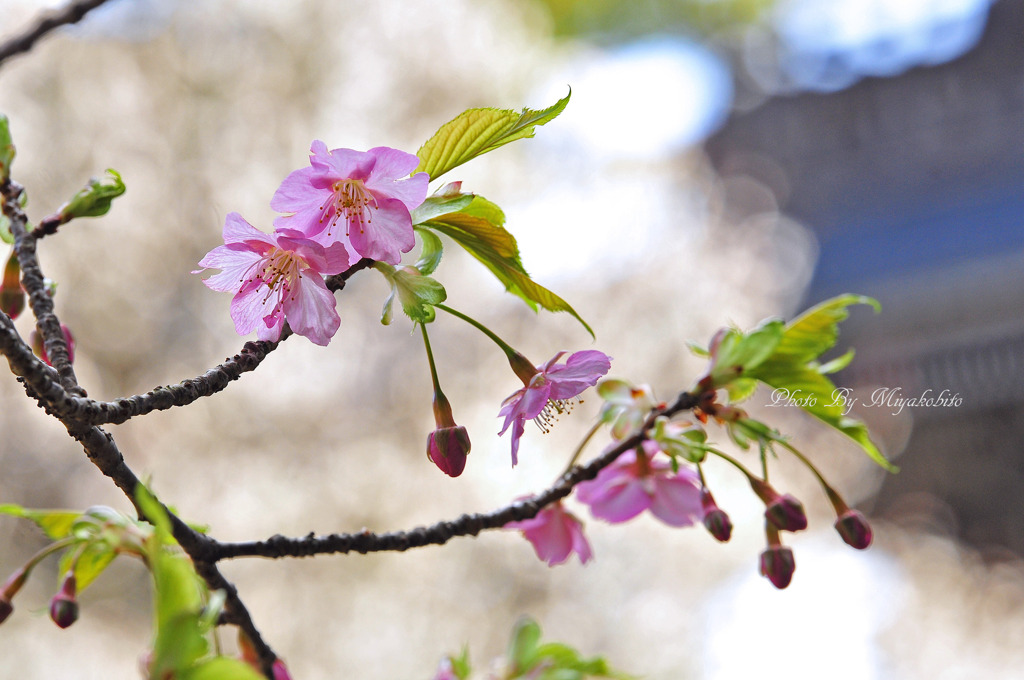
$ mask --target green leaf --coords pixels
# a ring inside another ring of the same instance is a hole
[[[185,680],[265,680],[263,675],[241,660],[222,656],[218,656],[200,663],[188,669],[175,677]]]
[[[416,229],[422,241],[422,246],[420,256],[414,266],[422,274],[428,276],[434,272],[440,263],[443,253],[443,246],[439,237],[431,231],[424,229]]]
[[[30,510],[15,504],[1,504],[0,509],[0,514],[4,514],[28,519],[36,523],[46,534],[50,539],[59,540],[70,535],[72,526],[82,513],[73,511],[61,510]]]
[[[878,311],[879,304],[873,299],[856,295],[843,295],[821,303],[788,324],[772,355],[745,375],[749,378],[755,378],[777,389],[783,390],[806,411],[857,442],[872,460],[890,472],[895,472],[899,469],[890,463],[871,440],[865,425],[856,419],[844,415],[845,402],[837,397],[836,386],[826,375],[846,366],[854,356],[851,351],[824,365],[818,363],[817,358],[835,345],[838,338],[838,323],[848,317],[847,308],[854,304],[870,304]]]
[[[81,551],[71,549],[65,552],[60,561],[58,574],[61,578],[74,565],[74,572],[76,577],[78,592],[82,591],[96,579],[114,559],[117,555],[112,545],[102,537],[98,537],[97,539],[87,543]]]
[[[725,386],[737,378],[747,376],[751,370],[759,365],[775,352],[783,336],[783,324],[781,320],[774,319],[765,321],[751,332],[746,334],[731,328],[726,332],[716,350],[711,373],[713,384],[717,387]]]
[[[508,656],[518,670],[522,672],[531,669],[535,662],[537,649],[541,635],[540,626],[532,619],[525,617],[517,622],[512,634]]]
[[[793,361],[813,361],[837,343],[839,331],[838,324],[849,316],[848,307],[857,304],[867,304],[872,306],[876,312],[880,312],[880,304],[872,298],[866,296],[847,294],[827,300],[810,309],[787,325],[783,338],[776,349],[774,358],[778,361],[788,357]]]
[[[418,225],[442,215],[461,211],[471,204],[474,199],[474,194],[460,194],[451,195],[434,195],[429,197],[418,207],[411,212],[412,224]]]
[[[437,315],[434,306],[446,300],[446,292],[441,283],[430,277],[422,275],[416,267],[404,267],[398,269],[386,263],[378,262],[373,266],[384,275],[391,285],[391,292],[384,305],[381,321],[386,325],[391,322],[393,301],[397,297],[401,304],[404,312],[416,323],[431,323]]]
[[[476,157],[518,139],[533,137],[536,126],[546,124],[560,114],[567,104],[571,95],[571,91],[567,96],[546,109],[536,110],[525,108],[520,112],[487,108],[469,109],[442,126],[416,153],[421,161],[416,171],[427,172],[431,179],[436,179],[448,171]]]
[[[62,206],[59,212],[63,223],[77,217],[94,217],[106,214],[110,209],[113,199],[123,194],[126,189],[119,173],[112,169],[107,169],[106,172],[113,178],[112,182],[105,183],[96,178],[90,179],[87,185],[73,196],[69,202]]]
[[[6,115],[0,113],[0,180],[5,180],[9,177],[11,166],[16,154],[15,149],[9,127],[9,121]]]
[[[471,203],[460,211],[439,216],[422,224],[451,238],[490,270],[506,288],[509,292],[519,297],[535,312],[539,305],[550,312],[566,311],[576,318],[593,338],[594,332],[569,303],[554,293],[533,281],[522,265],[517,244],[514,237],[504,227],[505,216],[497,205],[476,195]]]
[[[9,244],[14,244],[14,238],[11,229],[11,223],[9,218],[4,214],[0,213],[0,241]]]

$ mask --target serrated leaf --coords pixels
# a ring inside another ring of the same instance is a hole
[[[476,157],[516,140],[534,136],[535,128],[552,120],[563,111],[571,96],[571,92],[552,106],[541,110],[524,109],[520,112],[489,108],[469,109],[445,124],[416,152],[421,161],[415,172],[426,171],[433,181],[448,171]]]
[[[788,358],[795,362],[805,362],[817,359],[822,354],[835,345],[838,339],[838,323],[846,319],[849,314],[848,307],[857,304],[867,304],[872,306],[876,312],[880,311],[880,304],[872,298],[866,296],[847,294],[823,301],[786,325],[783,337],[775,351],[775,358],[780,359]]]
[[[569,303],[551,291],[533,281],[522,265],[517,244],[514,237],[504,227],[504,215],[499,206],[477,195],[470,205],[461,211],[440,216],[421,225],[435,230],[451,238],[490,270],[506,288],[511,293],[522,299],[535,312],[539,306],[551,312],[565,311],[569,313],[580,322],[593,338],[594,332]]]
[[[833,382],[821,372],[821,367],[813,363],[803,365],[780,361],[767,361],[755,370],[757,379],[777,389],[788,390],[790,395],[804,410],[857,442],[871,459],[889,472],[897,472],[898,468],[888,461],[872,441],[865,425],[861,422],[843,414],[845,406],[842,400],[836,398],[837,389]]]
[[[29,519],[38,525],[50,539],[59,540],[70,535],[71,529],[76,520],[81,516],[80,512],[61,510],[31,510],[15,504],[1,504],[0,509],[0,514],[4,514]]]

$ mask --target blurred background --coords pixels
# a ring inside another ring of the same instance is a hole
[[[850,443],[758,393],[748,410],[786,432],[873,521],[876,544],[864,554],[850,550],[834,533],[827,503],[804,469],[781,459],[778,484],[804,498],[812,527],[790,539],[799,565],[791,588],[779,592],[757,574],[762,508],[730,470],[710,464],[710,483],[737,525],[732,542],[720,546],[702,529],[674,530],[644,516],[624,526],[603,525],[578,506],[597,559],[548,569],[518,534],[497,532],[407,553],[281,561],[235,561],[221,565],[295,677],[430,678],[439,657],[468,645],[478,669],[502,652],[516,618],[529,613],[555,638],[651,680],[761,678],[1017,678],[1024,663],[1024,467],[1021,462],[1024,347],[1024,161],[1024,3],[1019,0],[635,0],[452,0],[442,3],[117,0],[0,67],[0,110],[9,116],[18,152],[13,176],[28,189],[30,216],[39,220],[107,166],[120,171],[129,189],[106,218],[74,222],[39,247],[44,271],[59,283],[56,308],[77,337],[76,371],[93,398],[112,399],[198,375],[242,347],[228,316],[229,296],[210,292],[190,270],[219,240],[225,215],[234,209],[269,231],[269,199],[287,173],[306,164],[310,140],[359,149],[385,144],[413,152],[441,124],[468,107],[542,108],[573,89],[567,111],[531,139],[501,149],[446,176],[502,205],[534,278],[569,300],[598,333],[597,344],[568,315],[531,314],[470,258],[451,247],[438,273],[453,306],[477,317],[539,364],[560,349],[599,348],[614,357],[612,375],[651,385],[664,400],[690,385],[702,369],[684,341],[706,342],[718,327],[793,313],[842,291],[874,295],[884,312],[855,309],[840,338],[859,355],[837,380],[856,391],[858,414],[903,472],[887,476]],[[597,409],[592,397],[547,435],[529,428],[514,471],[496,413],[518,382],[489,340],[447,317],[431,328],[444,389],[475,444],[463,477],[449,480],[424,457],[424,439],[433,426],[429,375],[420,342],[401,319],[386,328],[377,321],[388,287],[372,272],[356,276],[338,297],[343,329],[326,350],[295,338],[213,399],[110,428],[130,464],[178,512],[224,540],[409,527],[495,507],[551,484]],[[117,564],[82,595],[82,618],[61,632],[45,616],[58,579],[52,564],[29,583],[0,633],[0,678],[133,678],[151,636],[148,574],[136,563]],[[130,506],[10,378],[0,378],[0,501],[42,507]],[[8,574],[43,544],[34,525],[0,517],[0,575]],[[15,33],[47,4],[32,0],[0,0],[0,39]],[[913,408],[871,401],[879,387],[903,397],[959,397],[959,405]]]

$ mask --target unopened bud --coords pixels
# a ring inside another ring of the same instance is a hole
[[[20,268],[19,261],[13,251],[5,264],[0,287],[0,310],[7,314],[12,319],[17,318],[24,309],[26,296],[20,280]]]
[[[76,578],[73,572],[69,572],[62,585],[61,589],[52,599],[50,605],[50,615],[55,624],[63,629],[69,627],[78,619],[79,609],[75,596],[76,592]]]
[[[471,443],[466,428],[461,426],[441,427],[429,434],[427,445],[427,457],[443,472],[451,477],[458,477],[463,471],[466,464],[466,459],[471,449]]]
[[[791,495],[787,494],[778,496],[766,506],[765,518],[780,530],[793,532],[806,529],[808,524],[806,515],[800,501]]]
[[[834,525],[837,531],[845,542],[855,549],[862,550],[870,546],[873,536],[871,528],[863,514],[856,510],[848,509],[837,520]]]
[[[40,359],[48,365],[52,365],[45,349],[42,336],[37,330],[33,329],[29,338],[34,352]],[[74,363],[74,356],[75,342],[74,337],[67,325],[61,324],[61,328],[67,345],[69,363]]]
[[[280,658],[274,661],[272,668],[272,672],[273,680],[291,680],[291,676],[285,664]]]
[[[791,549],[781,545],[770,545],[760,556],[760,573],[769,579],[774,586],[779,589],[785,589],[790,584],[795,568],[795,560]]]
[[[710,534],[716,539],[721,542],[728,542],[731,537],[731,533],[733,525],[729,517],[722,509],[717,506],[711,493],[705,489],[702,493],[702,506],[704,513],[703,523]]]

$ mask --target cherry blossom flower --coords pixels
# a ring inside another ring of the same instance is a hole
[[[302,335],[319,345],[326,345],[340,327],[334,294],[328,290],[322,276],[340,273],[349,267],[349,257],[344,244],[336,243],[326,248],[296,230],[280,229],[271,235],[260,231],[248,223],[237,213],[229,213],[223,231],[225,244],[210,251],[199,263],[200,267],[222,269],[221,273],[210,276],[203,282],[211,289],[223,292],[236,292],[231,304],[231,316],[240,335],[245,335],[255,330],[260,340],[278,341],[286,320],[294,333]]]
[[[592,551],[583,531],[581,522],[573,515],[565,510],[560,501],[544,508],[532,519],[506,524],[504,528],[520,530],[525,538],[532,544],[538,557],[552,566],[566,562],[572,553],[576,553],[581,563],[585,564],[592,559]]]
[[[567,351],[561,351],[543,365],[533,368],[524,360],[518,363],[527,365],[518,367],[517,373],[524,382],[524,387],[505,399],[499,414],[505,421],[499,435],[503,435],[512,425],[512,466],[517,465],[519,441],[525,430],[525,420],[534,418],[545,432],[555,415],[571,409],[571,400],[596,383],[610,368],[611,358],[598,350],[586,350],[571,354],[563,365],[556,363]]]
[[[689,526],[703,519],[701,484],[697,473],[689,467],[680,467],[678,472],[672,472],[670,463],[657,455],[660,451],[654,442],[646,440],[643,444],[644,455],[638,456],[636,449],[624,453],[613,463],[600,471],[595,479],[578,485],[576,490],[579,501],[590,506],[592,515],[613,523],[624,522],[647,510],[666,524],[677,527]]]
[[[271,207],[279,212],[291,213],[275,221],[276,227],[296,229],[326,246],[341,240],[360,256],[396,265],[401,261],[401,253],[409,251],[415,244],[410,212],[425,200],[429,178],[426,172],[407,177],[420,164],[417,156],[387,147],[377,147],[364,152],[341,148],[328,151],[323,141],[315,140],[311,146],[310,166],[291,172],[271,199]]]

